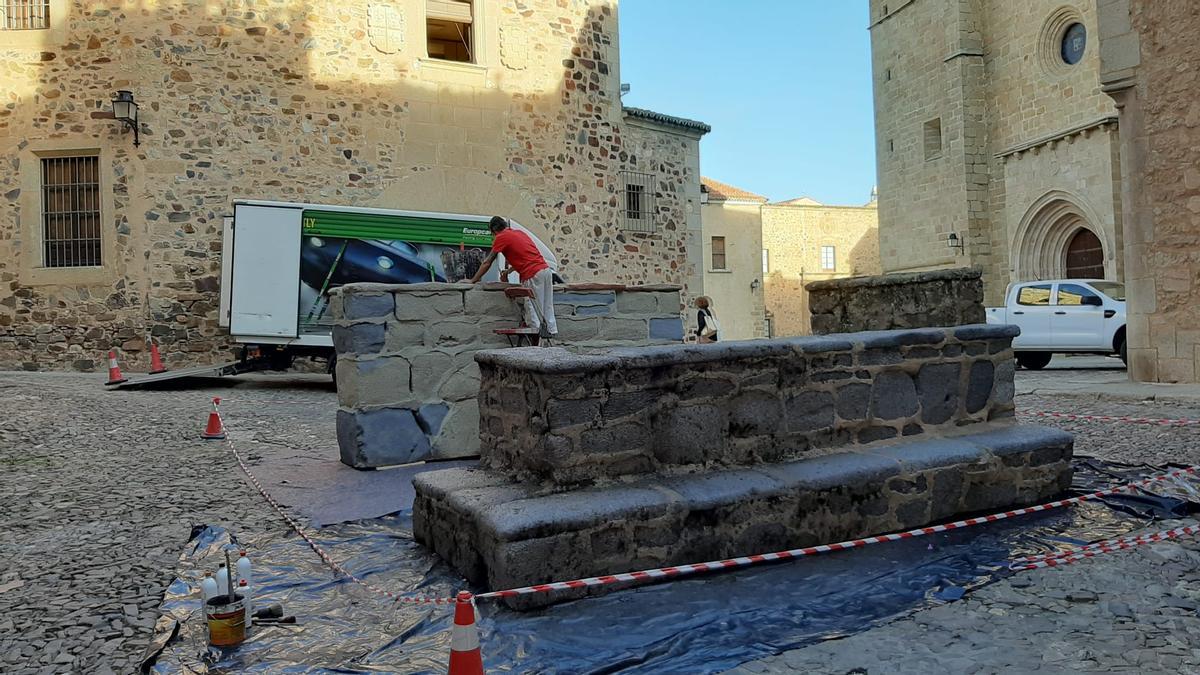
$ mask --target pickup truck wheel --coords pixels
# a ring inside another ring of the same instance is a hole
[[[1127,340],[1124,338],[1122,338],[1118,348],[1118,354],[1124,365],[1128,366],[1127,353]]]
[[[1050,362],[1052,358],[1052,354],[1048,352],[1018,352],[1015,356],[1018,365],[1028,370],[1040,370],[1046,367]]]

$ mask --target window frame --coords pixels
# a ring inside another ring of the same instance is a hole
[[[769,249],[763,248],[762,251],[762,273],[765,275],[770,274],[770,262]]]
[[[819,250],[819,257],[820,269],[824,272],[837,271],[836,250],[836,245],[826,244],[822,244]],[[827,266],[826,262],[826,253],[829,252],[829,262]]]
[[[1066,307],[1096,307],[1103,306],[1105,297],[1095,290],[1083,284],[1070,282],[1057,283],[1054,293],[1054,305]],[[1081,302],[1077,304],[1061,303],[1061,297],[1064,287],[1074,287],[1084,292],[1081,294],[1075,293],[1080,296]],[[1101,305],[1083,303],[1082,299],[1086,297],[1094,297],[1100,300]]]
[[[476,28],[479,22],[479,0],[454,0],[450,3],[446,0],[424,0],[424,25],[425,59],[443,63],[477,65],[481,64],[479,38],[480,31]],[[466,61],[431,55],[429,49],[430,41],[430,21],[440,21],[466,27],[465,48],[469,57]],[[463,4],[468,6],[470,10],[470,21],[465,24],[461,21],[457,20],[448,13],[429,12],[431,2],[439,4]]]
[[[727,238],[724,236],[712,236],[710,239],[710,271],[725,272],[730,271],[728,264],[728,257]],[[717,253],[717,246],[718,240],[720,243],[720,254]],[[717,261],[718,254],[720,257],[720,266],[718,266]]]
[[[58,15],[54,10],[52,0],[0,0],[0,32],[10,33],[37,31],[49,31],[54,25],[53,18]],[[13,18],[11,13],[13,9],[25,9],[21,20],[29,24],[15,27],[11,25]],[[35,19],[41,20],[42,25],[32,25]]]

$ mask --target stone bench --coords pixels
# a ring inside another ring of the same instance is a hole
[[[481,380],[479,401],[482,469],[428,472],[415,479],[414,534],[474,583],[495,589],[788,549],[916,527],[967,512],[1000,510],[1045,500],[1070,484],[1072,437],[1060,431],[1017,424],[1014,418],[1012,327],[975,325],[703,345],[609,349],[588,354],[555,349],[523,349],[478,352]],[[565,598],[559,594],[522,597],[515,606],[528,607]]]
[[[414,534],[474,584],[494,590],[678,564],[700,562],[830,543],[867,535],[911,529],[966,513],[991,512],[1045,501],[1071,485],[1072,435],[1057,430],[1001,423],[984,432],[953,437],[884,442],[856,450],[807,459],[701,473],[645,477],[631,482],[560,492],[553,486],[517,481],[498,471],[455,469],[423,473],[414,478],[417,496],[414,508]],[[529,607],[581,596],[584,592],[524,597],[515,606]]]

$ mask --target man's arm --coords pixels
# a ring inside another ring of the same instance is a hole
[[[475,274],[470,281],[471,284],[478,283],[483,276],[489,271],[497,256],[496,252],[492,250],[483,261]]]

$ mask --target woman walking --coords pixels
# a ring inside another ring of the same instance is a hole
[[[706,296],[701,296],[695,299],[695,304],[698,310],[696,335],[699,343],[712,343],[718,341],[719,324],[712,310],[712,302],[710,298]]]

